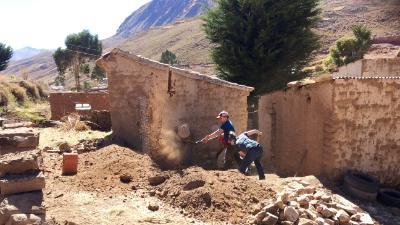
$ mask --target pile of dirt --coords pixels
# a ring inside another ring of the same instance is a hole
[[[146,193],[151,196],[156,196],[165,202],[180,208],[183,214],[210,221],[228,221],[235,224],[243,223],[252,212],[253,206],[258,203],[260,199],[272,198],[276,194],[271,189],[267,189],[253,178],[247,177],[234,170],[228,171],[208,171],[198,167],[192,167],[187,169],[175,171],[162,171],[147,155],[143,155],[122,147],[112,145],[96,151],[79,155],[79,173],[72,177],[62,177],[63,182],[68,182],[82,190],[104,193],[126,193],[134,191]]]

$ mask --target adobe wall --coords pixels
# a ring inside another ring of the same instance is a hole
[[[354,77],[400,77],[400,58],[381,58],[377,59],[363,59],[346,65],[338,68],[338,72],[333,73],[333,78]]]
[[[400,80],[396,79],[363,79],[359,80],[349,79],[342,80],[335,80],[333,99],[333,107],[332,122],[333,138],[328,144],[333,153],[331,167],[327,167],[327,171],[331,171],[336,176],[341,174],[346,169],[357,169],[374,175],[378,177],[382,183],[400,187],[400,172],[399,168],[400,156],[400,126],[399,122],[400,116]]]
[[[400,187],[400,172],[399,168],[400,156],[400,98],[400,79],[376,79],[337,79],[305,86],[290,88],[284,91],[279,91],[262,96],[259,104],[259,122],[260,130],[265,134],[261,137],[261,142],[265,149],[264,164],[279,174],[284,176],[301,175],[321,175],[335,180],[340,179],[346,170],[353,169],[365,172],[375,176],[385,185]]]
[[[267,168],[271,168],[280,175],[288,176],[313,174],[317,175],[321,174],[324,166],[324,162],[323,158],[326,157],[326,149],[324,145],[325,138],[324,133],[324,123],[329,120],[332,109],[332,81],[326,81],[317,85],[310,85],[299,87],[295,87],[265,95],[260,98],[259,105],[259,127],[263,134],[260,141],[265,150],[264,157],[264,163]]]
[[[132,55],[117,49],[103,56],[98,62],[107,72],[109,79],[109,90],[111,102],[111,113],[113,132],[128,144],[153,155],[174,163],[182,160],[183,155],[193,149],[193,160],[206,164],[211,164],[216,161],[214,152],[219,149],[216,141],[206,145],[196,145],[181,140],[176,134],[177,127],[183,124],[188,124],[191,131],[191,140],[197,140],[216,129],[218,125],[215,117],[222,110],[228,110],[238,132],[246,130],[247,126],[247,97],[253,88],[237,85],[214,78],[161,64],[144,58]]]
[[[49,98],[51,113],[51,120],[59,120],[63,117],[68,115],[72,113],[76,113],[89,116],[91,111],[79,111],[75,110],[75,104],[91,104],[91,110],[110,110],[110,104],[109,97],[108,93],[104,92],[95,92],[91,93],[79,92],[65,92],[63,93],[51,93]]]

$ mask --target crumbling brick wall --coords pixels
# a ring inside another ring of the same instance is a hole
[[[179,162],[188,151],[193,151],[193,160],[206,164],[212,164],[215,160],[214,152],[218,150],[218,146],[215,141],[205,145],[194,145],[193,141],[200,138],[218,128],[216,116],[221,110],[228,110],[238,132],[245,131],[247,127],[247,98],[252,88],[231,83],[197,73],[175,68],[115,49],[109,53],[103,56],[97,63],[106,70],[109,78],[109,89],[111,104],[112,129],[115,135],[127,144],[168,161]],[[176,136],[176,129],[183,124],[188,124],[191,132],[191,137],[187,140],[182,140]]]
[[[110,108],[109,94],[106,92],[62,92],[60,93],[51,93],[49,98],[51,111],[51,119],[55,120],[59,120],[63,117],[68,115],[72,113],[77,113],[86,116],[90,116],[90,112],[93,110],[109,110]],[[88,111],[77,111],[75,108],[76,104],[90,104],[92,110]]]
[[[337,78],[350,77],[400,77],[400,58],[379,58],[377,59],[362,59],[344,66],[340,67],[338,72],[333,73],[333,77]]]
[[[398,122],[400,115],[400,95],[398,91],[400,87],[400,79],[338,79],[300,87],[295,87],[265,95],[260,99],[259,114],[261,131],[265,134],[261,141],[266,148],[265,161],[267,166],[272,164],[277,173],[284,175],[306,175],[310,174],[321,175],[337,180],[347,169],[354,169],[369,173],[379,178],[382,183],[392,186],[400,187],[400,172],[397,165],[400,160],[400,144]]]

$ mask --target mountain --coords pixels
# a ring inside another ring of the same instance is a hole
[[[153,0],[146,4],[134,12],[129,16],[125,20],[119,27],[117,31],[116,36],[128,37],[134,34],[148,29],[149,28],[163,25],[171,23],[180,20],[194,17],[199,15],[205,12],[208,8],[212,7],[212,0]]]
[[[175,53],[182,64],[190,64],[188,68],[208,74],[214,74],[210,53],[211,45],[206,38],[202,28],[202,20],[198,18],[193,18],[182,21],[181,20],[161,26],[156,26],[138,33],[128,35],[128,37],[123,37],[122,33],[114,38],[108,39],[103,41],[105,52],[115,47],[156,60],[160,59],[161,52],[168,49]],[[320,6],[322,10],[321,21],[315,29],[315,31],[321,38],[321,48],[316,55],[316,59],[322,59],[328,52],[329,47],[339,38],[352,33],[351,29],[352,25],[360,23],[366,24],[372,31],[373,35],[380,36],[395,34],[400,35],[400,3],[377,0],[322,0]],[[44,53],[27,59],[11,62],[8,68],[1,73],[5,74],[21,74],[21,70],[24,69],[31,73],[31,77],[37,79],[49,82],[53,81],[57,73],[55,65],[52,58],[51,53]],[[154,0],[151,2],[163,2],[169,0]],[[156,11],[154,17],[158,16],[158,11]],[[139,11],[149,5],[150,3],[141,8]],[[188,2],[185,0],[179,0],[183,2]],[[167,8],[164,13],[169,10]]]
[[[11,59],[13,61],[21,60],[24,59],[32,57],[48,50],[42,49],[37,49],[29,47],[25,47],[20,49],[14,50],[13,55]]]

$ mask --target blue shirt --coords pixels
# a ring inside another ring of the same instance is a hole
[[[259,143],[256,141],[249,138],[247,133],[245,132],[236,137],[235,149],[238,151],[243,150],[248,151],[251,149],[259,146]]]
[[[228,120],[224,122],[220,127],[224,132],[224,141],[227,142],[228,142],[229,132],[231,131],[235,131],[233,124],[230,120]]]

